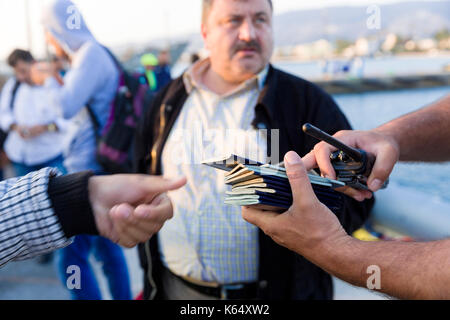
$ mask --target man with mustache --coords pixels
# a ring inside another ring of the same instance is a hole
[[[273,51],[272,0],[204,0],[201,32],[206,46],[210,53],[209,58],[197,62],[180,77],[158,94],[144,119],[137,133],[136,150],[137,170],[142,173],[164,174],[169,177],[183,173],[188,179],[188,185],[182,190],[169,193],[174,209],[174,216],[157,235],[140,247],[142,265],[145,271],[144,298],[152,299],[331,299],[333,290],[330,276],[300,256],[283,248],[241,218],[239,206],[223,205],[226,189],[223,174],[200,164],[202,160],[234,153],[263,163],[270,162],[275,163],[290,149],[305,155],[317,142],[305,136],[300,129],[302,123],[310,122],[330,133],[351,127],[330,96],[309,82],[278,70],[268,63]],[[335,213],[349,233],[361,226],[368,215],[372,199],[361,203],[345,197],[342,210]]]

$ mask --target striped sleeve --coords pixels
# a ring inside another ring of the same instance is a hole
[[[6,180],[0,183],[0,267],[13,260],[23,260],[61,248],[70,244],[70,240],[66,237],[61,225],[55,212],[48,194],[48,187],[50,179],[59,175],[58,170],[47,168],[36,172],[31,173],[23,177]]]

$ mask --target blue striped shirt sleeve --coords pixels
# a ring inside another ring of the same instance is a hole
[[[53,208],[47,192],[48,188],[49,179],[59,174],[56,169],[46,168],[39,171],[31,173],[21,178],[15,178],[0,182],[0,267],[11,261],[25,260],[66,246],[72,242],[66,238],[56,214]]]

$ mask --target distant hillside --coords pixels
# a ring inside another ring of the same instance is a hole
[[[381,30],[369,30],[365,24],[369,16],[366,12],[368,6],[354,7],[331,7],[323,9],[301,10],[284,13],[275,17],[275,36],[276,44],[282,46],[311,42],[323,38],[331,41],[339,39],[355,40],[359,37],[383,32],[392,32],[403,36],[428,37],[445,28],[450,29],[450,1],[437,1],[417,2],[413,1],[380,6],[381,12]]]

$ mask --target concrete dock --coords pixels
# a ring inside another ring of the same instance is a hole
[[[26,260],[28,261],[15,262],[11,263],[0,269],[0,300],[70,300],[70,295],[68,291],[62,284],[57,275],[56,260],[52,263],[48,265],[40,265],[34,260]],[[337,279],[333,279],[335,290],[335,300],[373,300],[386,299],[386,297],[363,288],[357,288]],[[132,249],[126,249],[125,254],[129,270],[133,296],[135,297],[142,289],[142,272],[139,264],[136,250]],[[92,257],[91,260],[94,271],[97,276],[104,300],[111,300],[106,280],[101,271],[101,264]]]

